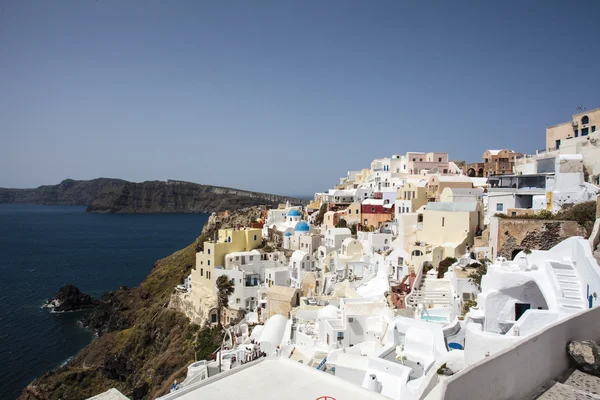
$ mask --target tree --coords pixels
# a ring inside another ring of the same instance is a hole
[[[353,225],[352,223],[349,227],[350,230],[352,235],[357,235],[357,225],[355,222]]]
[[[475,284],[479,289],[481,286],[482,277],[487,273],[487,266],[489,262],[489,259],[485,259],[480,259],[478,263],[473,263],[467,266],[467,268],[475,268],[475,271],[470,273],[468,277],[469,277],[471,282]]]
[[[347,221],[344,219],[342,218],[341,217],[336,225],[336,228],[346,228],[347,226]]]
[[[320,208],[315,219],[315,225],[319,226],[320,225],[323,223],[324,215],[328,210],[328,203],[323,203]]]
[[[222,275],[217,278],[216,283],[217,289],[218,311],[218,326],[221,326],[221,316],[223,309],[228,308],[229,297],[234,291],[235,282],[226,275]]]

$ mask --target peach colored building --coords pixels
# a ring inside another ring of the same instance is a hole
[[[361,206],[361,215],[362,225],[369,227],[380,228],[384,223],[392,220],[392,216],[391,212],[394,204],[389,202],[389,200],[379,199],[366,199]]]
[[[486,150],[483,155],[484,173],[485,177],[497,175],[512,174],[516,158],[522,157],[522,153],[517,153],[509,149],[503,149],[501,150]]]
[[[585,110],[579,113],[572,115],[571,121],[563,123],[546,128],[546,151],[551,151],[559,149],[562,143],[568,139],[586,136],[598,130],[600,131],[600,107],[592,110]]]
[[[440,197],[442,192],[446,187],[455,188],[473,188],[473,183],[470,178],[463,175],[453,175],[447,176],[441,175],[433,175],[428,179],[427,192],[427,197],[429,201],[433,201],[437,202],[440,201]]]

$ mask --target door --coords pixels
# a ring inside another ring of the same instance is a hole
[[[517,321],[525,312],[527,310],[531,308],[531,304],[525,303],[516,303],[515,306],[515,321]]]

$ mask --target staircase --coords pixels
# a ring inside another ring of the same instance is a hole
[[[581,290],[581,282],[576,271],[571,264],[565,262],[552,261],[548,262],[559,286],[559,295],[557,299],[559,305],[568,311],[572,312],[576,312],[587,308],[587,304],[586,295]]]
[[[569,373],[567,379],[562,383],[555,381],[549,381],[540,390],[542,393],[533,397],[534,399],[545,400],[565,400],[596,399],[600,400],[600,378],[577,370]]]
[[[451,305],[451,296],[449,288],[449,284],[445,285],[447,287],[432,289],[432,282],[435,282],[439,285],[440,280],[430,278],[426,278],[421,281],[420,287],[418,289],[414,289],[407,303],[408,306],[416,307],[421,303],[426,309],[429,304],[438,305]]]

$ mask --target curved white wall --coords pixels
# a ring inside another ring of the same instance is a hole
[[[265,352],[269,356],[275,353],[277,348],[281,343],[286,326],[288,320],[283,316],[278,314],[269,318],[265,324],[258,341],[261,351]]]

